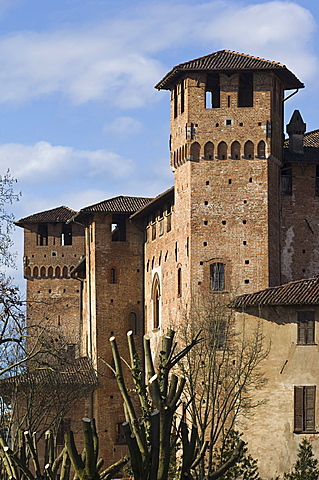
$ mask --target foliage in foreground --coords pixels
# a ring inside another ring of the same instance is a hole
[[[179,365],[181,361],[193,347],[200,343],[199,332],[179,353],[174,339],[175,331],[169,330],[167,334],[162,336],[162,346],[159,358],[154,361],[152,355],[149,336],[144,335],[144,358],[146,374],[144,376],[138,353],[135,347],[132,331],[128,332],[128,341],[130,356],[130,370],[139,402],[139,406],[132,399],[122,371],[122,362],[114,336],[110,338],[114,363],[113,370],[123,399],[126,422],[122,424],[130,452],[132,472],[135,480],[168,480],[172,457],[177,441],[181,442],[180,455],[176,462],[175,478],[182,480],[192,479],[196,468],[204,457],[208,444],[207,440],[201,441],[197,427],[193,424],[186,423],[184,416],[176,423],[177,413],[183,404],[182,395],[186,379],[180,375]],[[210,468],[206,480],[215,480],[221,477],[240,459],[244,443],[240,438],[228,459],[214,469]]]
[[[58,455],[54,437],[49,430],[46,435],[43,458],[39,455],[38,446],[38,440],[35,435],[30,435],[29,431],[21,432],[19,448],[14,452],[6,445],[0,436],[0,478],[9,478],[13,480],[71,480],[75,471],[75,477],[79,480],[111,480],[122,468],[129,461],[127,456],[102,471],[103,464],[103,460],[98,458],[99,443],[94,421],[83,417],[82,422],[84,441],[84,448],[81,456],[76,447],[72,431],[67,432],[65,436],[65,446]]]
[[[297,460],[293,467],[293,470],[289,473],[284,473],[284,480],[319,480],[319,475],[318,460],[314,458],[314,456],[311,443],[307,439],[303,439],[301,443],[299,444],[299,448],[297,456]]]
[[[245,441],[241,456],[237,463],[226,472],[219,480],[261,480],[258,471],[257,460],[252,457],[248,452],[247,444]],[[238,432],[232,429],[229,433],[220,449],[214,454],[214,460],[213,464],[217,467],[227,461],[231,455],[236,445],[239,441],[242,435]]]

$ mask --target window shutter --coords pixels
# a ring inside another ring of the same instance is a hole
[[[298,312],[298,344],[306,344],[306,337],[307,323],[305,317],[305,312]]]
[[[297,432],[302,432],[303,430],[303,387],[295,387],[294,390],[294,431]]]
[[[306,338],[307,344],[313,344],[315,341],[314,335],[315,321],[315,312],[313,311],[309,311],[305,312],[306,316],[307,326],[307,340]]]
[[[315,401],[316,387],[314,386],[307,386],[309,387],[305,387],[305,431],[314,431],[315,429]]]

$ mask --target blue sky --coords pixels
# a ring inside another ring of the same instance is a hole
[[[18,189],[22,191],[21,201],[12,207],[17,218],[61,205],[77,209],[116,195],[154,196],[173,184],[173,176],[169,169],[168,139],[169,135],[169,93],[155,90],[154,85],[176,64],[222,49],[237,51],[285,63],[307,86],[286,103],[286,121],[296,107],[300,109],[308,130],[319,128],[319,84],[318,35],[319,13],[317,1],[209,1],[171,0],[167,1],[111,0],[0,0],[0,174],[10,168],[12,175],[18,179]],[[18,252],[18,271],[9,271],[21,285],[22,230],[18,228],[14,235],[15,247]]]

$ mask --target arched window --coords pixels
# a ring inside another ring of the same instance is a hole
[[[258,144],[257,149],[257,156],[260,158],[265,158],[265,143],[262,139]]]
[[[210,273],[211,289],[214,291],[221,291],[225,290],[225,265],[222,263],[217,262],[210,265]]]
[[[31,269],[28,265],[28,267],[26,267],[25,272],[25,277],[31,277]]]
[[[152,296],[153,316],[153,327],[154,329],[159,328],[160,324],[160,284],[158,274],[156,273],[153,280],[152,291]]]
[[[59,266],[58,265],[55,269],[55,277],[60,277],[61,273],[61,270]]]
[[[40,270],[40,276],[41,278],[45,278],[46,276],[46,269],[43,265]]]
[[[254,157],[254,146],[253,142],[249,141],[247,141],[244,146],[244,158],[249,159],[253,159]]]
[[[206,160],[212,160],[213,158],[213,153],[214,147],[213,143],[209,141],[209,142],[206,143],[204,147],[204,156]]]
[[[53,277],[53,268],[51,265],[48,269],[48,277],[51,278]]]
[[[177,273],[177,293],[178,297],[181,297],[182,293],[182,273],[181,268],[178,268]]]
[[[223,141],[219,143],[218,147],[217,158],[223,160],[227,158],[227,144]]]
[[[67,266],[64,266],[62,270],[62,277],[64,278],[68,278],[68,270]]]
[[[117,273],[116,268],[111,268],[110,271],[110,283],[112,284],[116,284],[117,282]]]
[[[129,330],[132,330],[133,334],[136,335],[138,334],[137,316],[138,315],[134,312],[130,312],[128,320],[129,322]]]
[[[191,145],[190,150],[191,160],[194,161],[198,162],[199,161],[200,151],[200,146],[198,142],[195,142]]]
[[[33,269],[33,277],[38,277],[39,275],[38,271],[38,267],[36,265]]]
[[[238,141],[234,141],[231,146],[231,158],[234,159],[240,159],[240,145]]]

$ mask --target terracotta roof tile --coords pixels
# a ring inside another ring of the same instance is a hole
[[[305,133],[303,141],[304,149],[304,154],[296,154],[289,151],[289,139],[287,138],[284,143],[284,161],[289,163],[293,162],[304,163],[319,163],[319,129]]]
[[[200,71],[204,70],[208,71],[237,70],[245,70],[249,71],[256,70],[274,70],[279,77],[283,80],[286,89],[299,88],[303,88],[304,86],[297,77],[282,64],[277,62],[271,61],[241,53],[227,50],[222,50],[175,66],[155,87],[158,89],[169,89],[177,82],[176,77],[182,75],[184,71]]]
[[[313,278],[300,280],[275,287],[271,287],[261,291],[250,294],[247,294],[239,296],[234,300],[233,305],[236,308],[240,308],[252,306],[269,305],[300,305],[319,304],[319,276]]]
[[[128,213],[133,213],[148,204],[153,198],[134,197],[122,196],[118,196],[81,209],[78,215],[85,213],[93,212]]]
[[[162,193],[157,196],[139,210],[134,213],[130,218],[135,219],[139,217],[139,216],[143,216],[147,214],[155,209],[160,205],[166,202],[168,199],[174,202],[174,186],[173,186],[168,189]]]
[[[55,371],[54,369],[42,369],[31,371],[18,375],[1,379],[2,388],[6,385],[18,385],[32,383],[38,383],[42,382],[46,384],[53,384],[51,385],[62,384],[75,385],[80,384],[84,386],[91,386],[93,387],[97,385],[97,377],[90,360],[88,357],[81,357],[76,359],[71,363],[66,364],[64,368],[59,371]]]
[[[53,209],[33,214],[29,216],[23,218],[14,223],[19,226],[29,223],[50,222],[65,222],[71,218],[76,214],[76,211],[64,206],[60,206]]]

